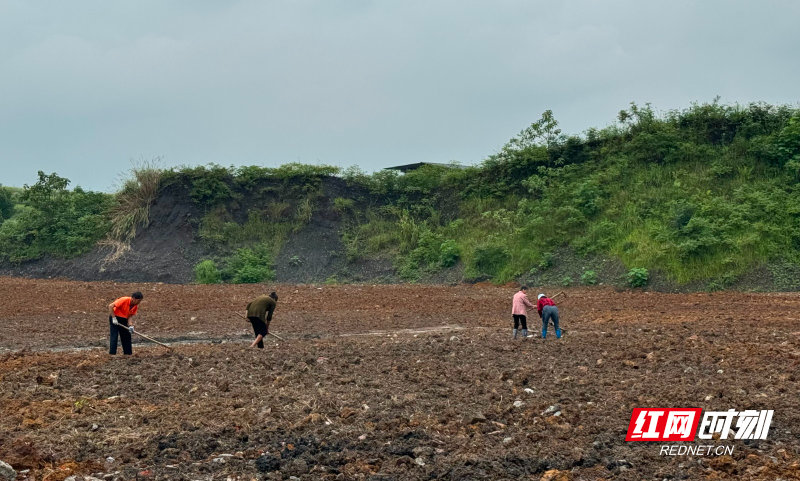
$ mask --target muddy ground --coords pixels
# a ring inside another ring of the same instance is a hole
[[[102,479],[396,479],[627,479],[800,479],[800,403],[798,399],[800,351],[800,295],[719,293],[682,295],[572,288],[558,302],[567,333],[563,339],[510,341],[510,289],[485,286],[218,286],[140,285],[0,278],[0,457],[30,479],[58,481],[75,474],[93,474]],[[625,443],[625,435],[633,407],[699,407],[709,410],[775,409],[767,441],[712,441],[734,447],[733,457],[659,456],[659,443]],[[105,355],[108,302],[137,288],[145,292],[138,329],[163,341],[198,341],[176,345],[174,351],[137,342],[132,358]],[[265,289],[278,291],[280,298],[272,329],[287,340],[268,343],[265,351],[247,350],[249,325],[232,313]],[[561,416],[545,411],[555,405]]]

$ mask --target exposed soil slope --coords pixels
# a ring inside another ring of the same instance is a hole
[[[199,220],[202,214],[191,200],[165,189],[151,207],[149,226],[138,230],[129,250],[113,263],[104,262],[112,249],[108,246],[99,246],[85,255],[72,259],[47,258],[18,265],[8,265],[0,267],[0,273],[38,278],[61,277],[79,280],[102,280],[166,282],[174,283],[189,282],[193,279],[193,267],[203,255],[203,249],[196,235],[196,229],[192,220]]]
[[[84,281],[111,280],[126,282],[190,283],[194,281],[194,266],[200,261],[209,257],[215,251],[198,237],[198,226],[204,213],[190,198],[187,191],[179,185],[173,185],[161,191],[151,208],[149,225],[139,229],[127,252],[114,262],[104,262],[112,248],[100,245],[90,252],[73,259],[59,259],[50,257],[17,265],[0,265],[0,274],[41,278],[60,277]],[[337,179],[327,179],[316,202],[311,221],[299,231],[293,234],[276,260],[276,272],[278,280],[284,282],[321,282],[341,271],[344,261],[343,247],[340,240],[341,219],[332,209],[332,199],[342,194],[343,182]],[[232,216],[242,223],[247,217],[248,208],[266,201],[267,197],[258,199],[245,198],[228,206]]]

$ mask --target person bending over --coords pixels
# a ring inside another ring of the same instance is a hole
[[[538,294],[537,309],[542,321],[542,339],[546,338],[549,320],[552,319],[555,330],[556,338],[561,339],[562,332],[559,326],[559,314],[558,309],[552,300],[543,294]]]
[[[109,311],[110,339],[109,354],[113,355],[117,354],[118,337],[121,341],[124,355],[132,355],[132,346],[131,335],[134,331],[134,327],[132,319],[138,312],[138,307],[143,299],[143,294],[137,291],[128,297],[120,297],[108,305]]]
[[[256,337],[250,346],[251,348],[256,346],[260,349],[264,348],[263,339],[268,336],[269,328],[278,298],[276,292],[273,292],[268,295],[262,295],[252,301],[247,305],[246,312],[246,316],[251,323]]]

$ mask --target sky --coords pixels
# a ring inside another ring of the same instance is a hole
[[[719,95],[724,103],[770,102],[796,104],[800,99],[800,2],[793,0],[568,0],[564,1],[514,0],[320,0],[314,1],[108,0],[0,0],[0,184],[16,186],[35,183],[38,171],[56,172],[85,188],[112,192],[133,161],[161,157],[163,167],[205,164],[275,166],[290,162],[360,167],[367,171],[416,161],[477,164],[550,109],[565,133],[578,134],[589,128],[609,126],[630,102],[650,103],[660,111],[690,107],[692,102],[709,102]]]

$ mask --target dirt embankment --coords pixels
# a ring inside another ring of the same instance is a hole
[[[113,248],[102,243],[90,252],[73,259],[45,258],[21,264],[0,263],[0,275],[40,278],[65,278],[84,281],[157,282],[184,284],[194,282],[194,266],[202,260],[216,257],[221,252],[198,236],[200,224],[206,212],[191,199],[190,185],[177,183],[164,187],[152,206],[149,225],[139,229],[128,250],[114,262],[105,262]],[[299,231],[292,232],[275,260],[276,280],[283,283],[367,282],[394,284],[402,281],[389,257],[363,257],[349,261],[341,235],[351,219],[335,209],[335,198],[353,199],[355,208],[362,211],[372,203],[380,203],[387,200],[373,198],[365,191],[354,191],[340,178],[328,177],[321,182],[318,195],[313,196],[313,208],[310,220]],[[564,284],[577,285],[587,270],[595,271],[599,284],[624,286],[627,269],[619,260],[610,256],[578,256],[570,247],[563,246],[555,250],[551,266],[521,275],[519,282],[535,285],[558,286]],[[254,190],[240,191],[224,205],[231,218],[240,223],[247,221],[249,210],[268,211],[272,202],[287,202],[291,213],[309,196],[305,191],[289,188],[275,180]],[[800,291],[800,268],[792,262],[775,260],[770,263],[754,267],[728,287],[740,290],[773,291]],[[459,263],[454,267],[421,277],[420,282],[430,284],[449,284],[484,281],[488,276],[466,280],[463,266]],[[678,286],[659,272],[650,272],[649,288],[660,292],[682,292],[701,291],[710,287],[707,281]],[[457,205],[442,205],[443,216],[457,216]]]
[[[198,230],[204,211],[192,200],[186,187],[178,184],[163,189],[151,208],[149,225],[138,230],[129,250],[114,262],[105,262],[112,247],[100,245],[90,252],[73,259],[60,259],[49,257],[19,265],[9,264],[0,265],[0,274],[38,278],[66,278],[85,281],[111,280],[123,282],[146,282],[189,283],[194,281],[194,266],[214,253],[213,249],[198,237]],[[276,260],[276,275],[280,282],[322,282],[342,269],[345,261],[344,250],[340,238],[342,218],[333,208],[333,199],[346,195],[347,187],[341,179],[326,178],[321,186],[320,195],[315,201],[311,220],[299,231],[293,234]],[[269,192],[256,197],[241,192],[238,200],[229,202],[226,207],[234,219],[243,223],[250,208],[264,209],[269,201],[278,199],[290,203],[290,211],[295,211],[297,198],[278,198],[278,194]],[[355,267],[355,275],[368,278],[373,272]]]
[[[204,250],[196,235],[196,224],[203,215],[190,198],[168,189],[162,192],[151,208],[149,226],[139,229],[128,250],[116,262],[106,263],[106,258],[112,251],[112,247],[100,245],[90,252],[73,259],[60,259],[49,257],[17,265],[1,265],[0,270],[1,274],[39,278],[51,278],[60,277],[88,281],[99,280],[168,282],[172,283],[189,282],[193,279],[193,266],[204,256]]]
[[[0,458],[38,478],[58,481],[74,474],[93,474],[110,479],[363,479],[546,479],[569,480],[622,479],[800,479],[800,411],[797,370],[800,359],[800,296],[731,293],[678,295],[613,291],[609,289],[570,289],[558,302],[567,333],[563,339],[510,341],[509,302],[514,290],[477,286],[268,286],[281,294],[273,328],[288,341],[268,344],[264,351],[246,350],[246,324],[229,313],[263,290],[257,286],[193,286],[0,279],[0,389]],[[707,410],[772,409],[776,412],[766,441],[712,441],[712,445],[734,445],[733,457],[660,456],[658,443],[625,443],[625,434],[633,407],[700,407]],[[180,345],[173,351],[137,343],[134,358],[110,357],[101,350],[51,352],[46,350],[103,345],[108,323],[102,311],[110,299],[137,288],[145,293],[139,329],[164,340],[193,338],[231,340],[221,344]]]

